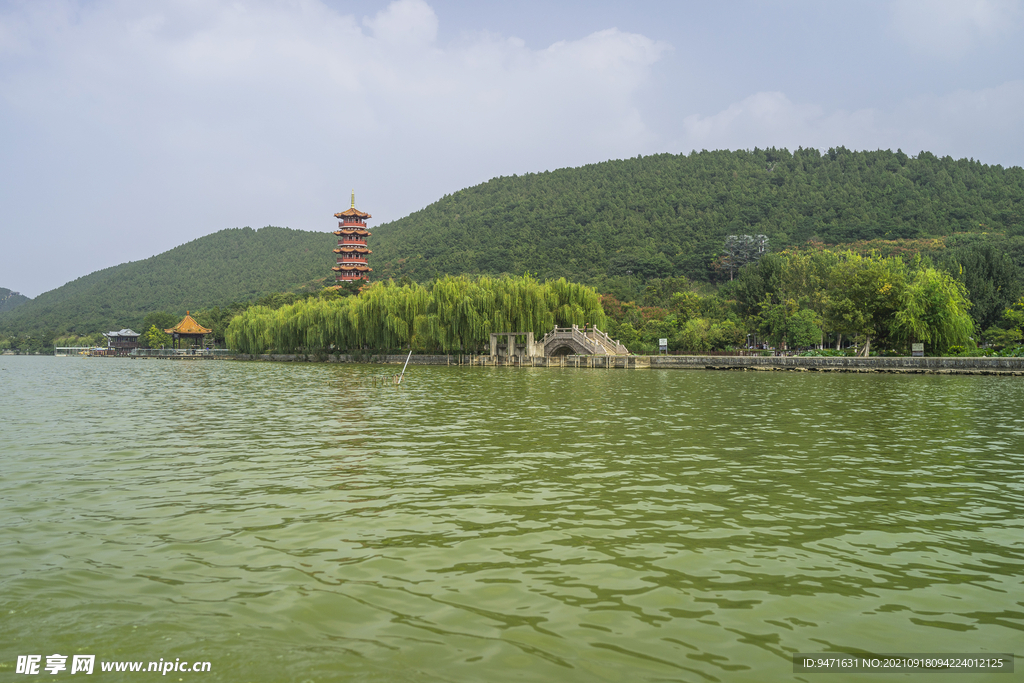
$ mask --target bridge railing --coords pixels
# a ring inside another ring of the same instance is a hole
[[[606,353],[616,355],[627,354],[628,350],[617,340],[612,339],[608,334],[593,326],[587,335],[593,335],[593,339],[605,349]]]

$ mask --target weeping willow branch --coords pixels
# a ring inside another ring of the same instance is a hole
[[[229,346],[242,353],[255,354],[270,352],[320,354],[360,350],[383,350],[403,348],[425,352],[476,353],[488,344],[490,332],[531,331],[540,336],[554,326],[585,325],[607,325],[599,294],[592,288],[562,279],[541,283],[528,276],[520,277],[485,277],[447,276],[424,286],[416,284],[398,285],[391,281],[377,283],[363,290],[358,297],[331,300],[309,299],[274,310],[255,305],[233,319],[225,334]]]

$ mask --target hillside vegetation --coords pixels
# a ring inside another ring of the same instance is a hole
[[[12,310],[17,307],[31,300],[31,299],[21,294],[5,288],[0,288],[0,313]]]
[[[373,240],[375,276],[407,276],[420,282],[448,273],[514,274],[533,273],[542,278],[564,277],[607,288],[610,280],[632,277],[644,280],[682,275],[699,282],[721,279],[715,270],[728,234],[767,234],[772,252],[814,240],[830,244],[867,240],[901,240],[951,235],[960,232],[1001,232],[1018,236],[1024,232],[1024,170],[936,156],[925,151],[913,158],[899,151],[853,152],[841,147],[822,154],[814,149],[698,152],[687,155],[661,154],[522,176],[503,177],[451,194],[418,212],[375,229]]]
[[[1002,317],[1009,290],[999,282],[1010,282],[1024,262],[1024,169],[993,166],[920,152],[915,158],[898,151],[854,152],[841,147],[823,154],[813,149],[698,152],[687,155],[661,155],[600,163],[573,169],[500,178],[446,196],[422,210],[394,222],[371,227],[373,279],[424,283],[450,275],[530,275],[540,281],[562,278],[590,285],[623,301],[640,301],[648,283],[686,278],[688,282],[721,284],[738,274],[724,252],[729,235],[767,235],[771,252],[838,245],[840,250],[909,258],[921,253],[937,264],[986,264],[956,274],[963,279],[985,272],[986,313],[978,305],[970,311],[983,330]],[[236,311],[270,293],[313,291],[330,282],[334,237],[326,224],[324,233],[273,228],[224,230],[147,259],[97,271],[0,314],[0,338],[26,334],[44,340],[67,334],[84,335],[128,326],[138,331],[155,311],[178,317],[187,310],[215,309],[210,322],[221,331]],[[964,280],[974,302],[982,285]],[[994,261],[993,253],[1010,260],[1016,268]],[[977,253],[953,256],[968,246]]]
[[[185,311],[254,300],[266,293],[292,290],[314,282],[318,288],[326,279],[335,260],[331,250],[337,239],[328,232],[311,232],[266,226],[258,231],[248,228],[223,230],[185,244],[153,257],[100,270],[45,293],[13,310],[0,315],[0,334],[46,333],[51,336],[68,333],[86,334],[130,327],[139,332],[146,315],[154,311],[166,311],[183,315]]]

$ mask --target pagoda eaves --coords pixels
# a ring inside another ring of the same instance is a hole
[[[335,217],[341,219],[348,217],[357,217],[365,219],[373,217],[370,214],[362,212],[353,207],[349,209],[339,213],[334,214]]]

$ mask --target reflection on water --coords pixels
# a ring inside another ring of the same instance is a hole
[[[389,372],[387,367],[0,357],[0,507],[0,671],[12,670],[17,654],[92,653],[100,660],[208,659],[211,680],[680,681],[808,680],[791,674],[792,652],[992,652],[1020,650],[1024,628],[1024,385],[1014,378],[548,369],[412,367],[402,387],[374,387],[369,376]]]

